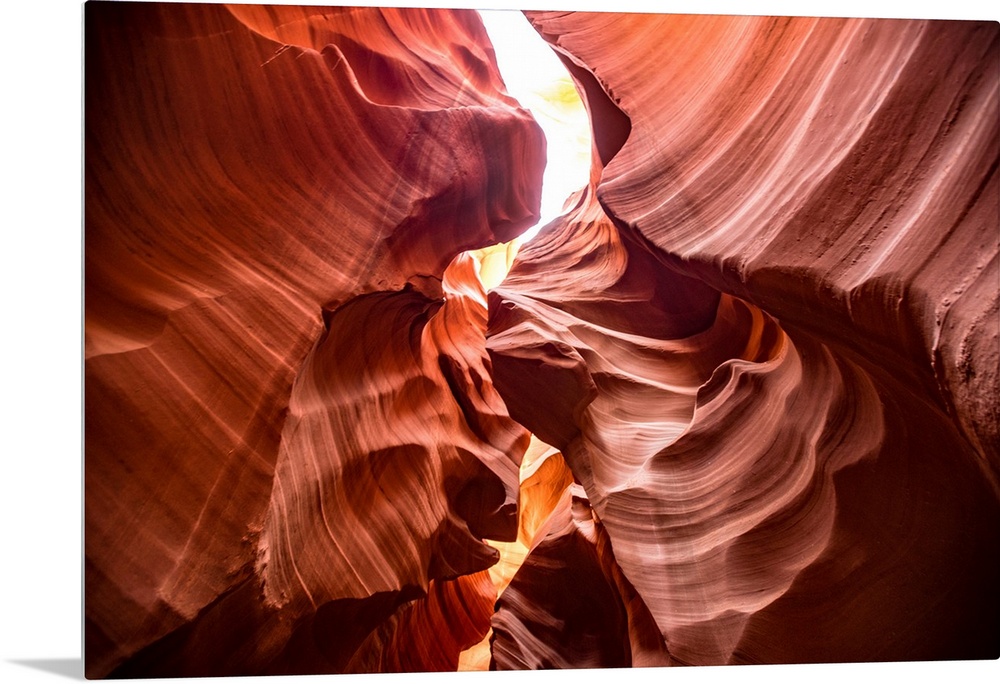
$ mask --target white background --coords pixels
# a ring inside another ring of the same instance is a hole
[[[0,562],[0,682],[49,682],[81,677],[82,573],[82,185],[82,4],[71,0],[4,3],[2,55],[2,216],[2,371],[2,534]],[[466,674],[445,676],[449,682],[564,682],[626,677],[631,681],[705,682],[710,681],[768,682],[869,680],[1000,681],[1000,666],[995,662],[714,668],[662,670]],[[376,3],[399,6],[461,6],[501,9],[605,9],[736,14],[996,19],[1000,13],[992,4],[960,0],[931,3],[870,1],[750,2],[690,1],[644,5],[633,0],[604,4],[581,0],[551,0],[547,2],[398,2]],[[336,677],[335,682],[439,682],[441,675]],[[268,682],[331,681],[329,677],[253,678],[211,681]]]

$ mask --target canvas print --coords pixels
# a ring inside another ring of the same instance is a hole
[[[985,659],[1000,657],[1000,265],[998,154],[1000,27],[996,22],[580,12],[90,1],[85,6],[85,449],[85,669],[89,678],[265,675]]]

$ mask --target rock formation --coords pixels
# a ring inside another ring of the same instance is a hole
[[[353,647],[375,642],[368,633],[417,596],[448,605],[476,584],[439,585],[492,566],[497,553],[480,539],[516,537],[517,468],[529,434],[509,418],[491,383],[484,349],[485,299],[465,250],[509,240],[536,220],[545,145],[537,125],[503,91],[487,37],[475,13],[412,10],[88,3],[86,21],[86,656],[88,674],[217,674],[235,671],[333,671],[355,667]],[[456,639],[463,648],[483,638],[488,628],[489,610],[477,612],[471,636]],[[337,634],[335,650],[311,643]],[[225,633],[207,642],[197,638],[207,629]],[[421,624],[420,610],[396,622]]]
[[[996,657],[998,619],[998,450],[998,34],[996,25],[969,23],[552,13],[529,12],[533,25],[561,53],[586,96],[595,131],[593,181],[572,210],[521,251],[506,281],[490,294],[489,347],[497,384],[514,418],[563,452],[613,548],[614,560],[649,611],[671,663],[696,664]],[[535,651],[565,608],[554,595],[547,618],[510,637],[521,651]],[[501,599],[500,622],[540,615],[541,592],[530,607]],[[652,636],[627,630],[642,655]],[[621,51],[611,36],[631,36]],[[580,570],[567,563],[564,578]]]
[[[487,293],[482,284],[517,248],[470,252],[513,239],[537,218],[545,145],[536,123],[505,93],[484,28],[472,10],[93,3],[86,4],[85,279],[85,659],[90,677],[353,672],[961,658],[1000,657],[1000,299],[999,139],[1000,30],[990,23],[528,12],[528,19],[566,62],[591,115],[595,141],[590,184],[574,196],[566,213],[519,250],[507,279]]]

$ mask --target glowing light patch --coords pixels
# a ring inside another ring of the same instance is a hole
[[[499,68],[508,92],[530,111],[542,129],[547,140],[547,162],[543,178],[540,222],[521,235],[520,242],[528,241],[546,224],[561,215],[563,205],[568,196],[585,186],[589,178],[591,150],[591,129],[585,108],[566,69],[550,47],[535,31],[521,12],[507,10],[479,10],[494,48]]]

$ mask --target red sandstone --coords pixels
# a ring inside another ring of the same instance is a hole
[[[1000,42],[996,23],[528,12],[529,20],[569,65],[593,119],[595,145],[590,181],[566,213],[520,251],[507,279],[486,295],[468,250],[510,240],[536,219],[545,146],[537,125],[504,91],[485,32],[471,11],[87,3],[86,12],[85,658],[90,677],[454,670],[469,647],[488,643],[494,669],[1000,657],[1000,370],[1000,186],[997,179]]]

